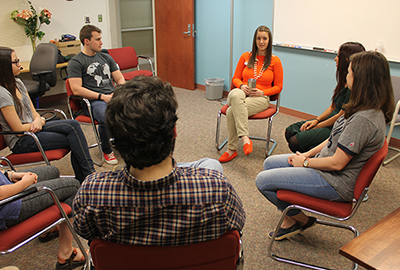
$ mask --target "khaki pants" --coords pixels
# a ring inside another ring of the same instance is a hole
[[[258,113],[265,110],[269,107],[269,102],[270,100],[268,96],[258,97],[246,97],[246,94],[240,89],[237,88],[230,91],[228,98],[227,103],[229,107],[226,113],[227,118],[228,138],[228,149],[237,150],[238,146],[238,138],[242,136],[249,136],[248,125],[248,117]]]

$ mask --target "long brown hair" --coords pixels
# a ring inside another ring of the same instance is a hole
[[[20,101],[18,97],[16,95],[16,87],[17,89],[15,77],[13,73],[12,68],[13,63],[12,62],[11,55],[14,50],[10,48],[6,47],[1,47],[0,45],[0,86],[1,86],[8,90],[11,94],[14,100],[15,107],[17,111],[17,112],[21,110],[22,106]]]
[[[361,52],[365,50],[364,46],[360,43],[356,42],[346,42],[341,45],[338,52],[338,63],[336,72],[336,76],[337,84],[334,90],[334,93],[331,100],[333,101],[336,96],[340,94],[341,90],[345,87],[346,81],[346,77],[348,72],[348,68],[350,61],[350,56],[355,53]]]
[[[268,34],[269,40],[267,48],[266,55],[264,59],[264,63],[263,70],[266,70],[269,66],[271,62],[272,54],[272,35],[271,31],[267,26],[261,25],[255,31],[253,39],[253,42],[251,54],[247,67],[249,68],[253,68],[256,60],[258,48],[257,45],[257,36],[258,32],[267,32]]]
[[[389,64],[385,56],[378,52],[369,51],[353,54],[350,58],[350,65],[353,72],[353,82],[351,94],[349,102],[345,106],[346,108],[344,116],[346,119],[358,111],[369,110],[369,109],[382,110],[385,116],[386,123],[389,123],[392,119],[395,106],[394,103],[394,97],[390,74]]]

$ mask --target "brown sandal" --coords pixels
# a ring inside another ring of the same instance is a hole
[[[59,270],[71,270],[75,268],[84,265],[86,262],[85,257],[82,253],[82,259],[79,261],[74,261],[75,256],[76,258],[77,252],[77,248],[74,248],[74,249],[69,259],[65,260],[58,257],[58,261],[56,264],[56,269]]]

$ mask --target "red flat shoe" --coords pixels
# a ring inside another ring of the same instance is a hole
[[[237,155],[237,151],[236,151],[231,155],[230,156],[228,152],[226,152],[219,158],[219,160],[221,163],[228,162],[235,158]]]
[[[243,147],[243,150],[246,156],[248,156],[253,150],[253,143],[250,139],[250,143],[246,143]]]

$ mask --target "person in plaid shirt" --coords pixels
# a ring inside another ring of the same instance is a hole
[[[234,229],[241,231],[245,222],[245,212],[240,199],[227,177],[223,175],[219,161],[207,158],[191,163],[177,164],[172,156],[176,139],[177,101],[171,85],[163,82],[158,77],[137,77],[125,84],[117,87],[106,111],[106,123],[111,136],[114,140],[115,147],[120,153],[126,164],[125,169],[108,172],[95,173],[87,177],[74,199],[74,227],[78,234],[90,241],[96,238],[121,244],[171,246],[188,244],[220,238],[226,231]]]

